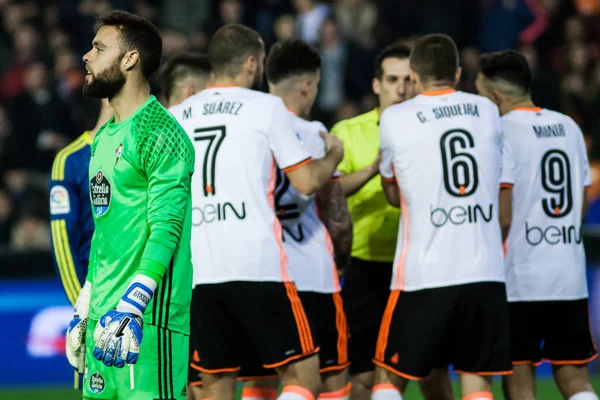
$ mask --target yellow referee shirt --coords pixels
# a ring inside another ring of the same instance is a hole
[[[372,179],[356,193],[347,198],[348,205],[353,221],[353,239],[352,256],[363,260],[379,262],[393,262],[396,244],[399,222],[399,209],[392,207],[387,201],[382,189],[381,176],[377,175]],[[380,145],[378,108],[353,118],[339,122],[330,131],[344,141],[344,158],[337,168],[342,174],[350,174],[369,166],[376,160]]]

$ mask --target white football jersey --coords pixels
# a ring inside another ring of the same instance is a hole
[[[590,185],[589,165],[582,132],[572,119],[560,113],[535,107],[537,108],[519,108],[508,113],[501,118],[504,134],[503,165],[501,181],[503,185],[514,186],[512,194],[513,202],[512,222],[507,242],[506,264],[507,278],[507,290],[509,301],[566,300],[587,298],[586,266],[581,227],[584,187]]]
[[[502,238],[498,217],[498,201],[501,161],[502,136],[498,108],[486,98],[468,93],[447,90],[422,93],[412,99],[390,107],[383,112],[380,122],[382,160],[379,169],[384,180],[396,180],[401,192],[401,215],[391,288],[409,291],[487,281],[504,282]]]
[[[284,248],[288,257],[288,264],[298,290],[322,293],[331,293],[338,292],[340,288],[334,256],[333,244],[330,235],[320,218],[317,204],[314,200],[315,196],[308,196],[298,193],[293,187],[283,172],[278,171],[279,175],[276,182],[275,199],[275,210],[283,226],[283,239]],[[302,138],[306,148],[313,159],[323,158],[325,154],[325,143],[318,132],[327,132],[326,126],[319,122],[309,122],[293,114],[293,124],[297,135]]]
[[[195,172],[192,181],[192,231],[191,242],[194,271],[194,284],[215,283],[231,281],[293,281],[287,269],[288,260],[282,244],[282,227],[274,211],[277,166],[285,173],[309,162],[311,158],[293,127],[292,116],[286,109],[282,100],[273,95],[238,87],[211,87],[193,96],[170,110],[193,140],[196,152]]]

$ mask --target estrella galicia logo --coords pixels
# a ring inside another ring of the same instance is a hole
[[[89,388],[92,393],[98,394],[104,391],[106,384],[104,379],[99,372],[96,372],[90,376],[89,384]]]
[[[559,218],[568,215],[571,210],[573,205],[572,194],[572,187],[570,175],[570,163],[567,154],[561,150],[553,149],[546,152],[542,158],[541,165],[541,173],[542,187],[550,195],[542,200],[542,206],[546,215],[552,218]]]
[[[476,190],[478,186],[478,172],[477,163],[474,157],[466,150],[474,148],[474,140],[472,136],[468,131],[461,129],[455,129],[447,131],[443,134],[440,140],[440,144],[445,188],[450,195],[457,197],[464,197],[472,195]]]
[[[90,194],[92,202],[94,212],[96,216],[100,216],[106,213],[110,205],[111,195],[111,187],[110,183],[104,175],[100,169],[90,181]]]

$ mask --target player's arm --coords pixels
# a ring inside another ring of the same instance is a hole
[[[58,156],[53,165],[49,190],[50,199],[51,248],[55,266],[59,274],[65,292],[70,302],[74,307],[83,284],[78,279],[77,271],[84,267],[81,263],[79,255],[80,251],[77,239],[81,216],[79,212],[78,184],[75,176],[76,168],[71,157],[65,158]]]
[[[353,235],[352,228],[352,222],[345,197],[342,190],[341,184],[338,178],[332,179],[319,190],[317,194],[316,199],[322,212],[323,221],[331,237],[334,246],[336,265],[341,272],[349,265],[350,259]]]
[[[368,182],[379,173],[380,153],[372,164],[357,171],[352,168],[350,154],[346,153],[337,170],[340,172],[340,181],[343,193],[347,198],[357,192]],[[333,127],[331,133],[343,140],[347,136],[345,126],[341,123]]]
[[[379,153],[378,156],[372,164],[360,170],[346,175],[342,174],[340,178],[341,187],[344,195],[347,197],[356,193],[373,178],[379,174],[379,164],[381,160],[381,156]]]
[[[343,145],[339,139],[327,134],[321,135],[325,143],[325,157],[314,160],[305,148],[295,131],[292,118],[281,99],[275,99],[273,105],[270,124],[267,132],[271,150],[280,169],[285,173],[293,187],[301,194],[309,195],[315,192],[325,184],[333,175],[337,166],[343,158]]]
[[[397,182],[393,165],[393,159],[394,155],[393,142],[389,139],[390,131],[389,133],[386,122],[385,113],[380,122],[380,140],[381,138],[380,161],[379,168],[382,179],[382,186],[385,197],[392,206],[400,208],[400,194],[399,183]]]
[[[400,208],[400,192],[399,187],[395,179],[396,178],[386,178],[382,180],[382,185],[384,194],[389,204],[395,207]]]
[[[502,237],[503,243],[507,239],[510,229],[512,221],[512,185],[502,184],[500,189],[499,196],[499,220],[502,233]]]
[[[293,187],[299,192],[305,195],[312,194],[327,183],[333,175],[337,166],[343,157],[343,145],[340,139],[330,134],[321,133],[326,145],[326,153],[323,158],[311,161],[296,168],[287,168],[283,169]]]
[[[512,129],[508,121],[500,124],[497,134],[500,136],[502,145],[501,149],[502,153],[501,158],[500,186],[499,199],[499,221],[501,229],[503,242],[507,241],[512,221],[512,198],[513,188],[516,176],[511,134],[520,131]]]
[[[177,124],[177,128],[161,130],[140,144],[141,163],[148,180],[148,211],[147,215],[149,229],[147,241],[142,255],[138,273],[150,277],[156,284],[160,282],[168,269],[177,246],[181,237],[188,205],[191,200],[191,179],[195,154],[189,141]]]

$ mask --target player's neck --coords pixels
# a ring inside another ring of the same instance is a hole
[[[104,105],[104,103],[102,103],[102,104],[97,122],[95,127],[90,131],[89,130],[89,135],[92,139],[93,138],[97,132],[114,114],[112,109],[110,106]],[[102,100],[102,102],[106,101]]]
[[[248,78],[245,74],[240,74],[234,77],[230,76],[223,75],[225,76],[215,76],[212,81],[208,84],[208,88],[213,87],[228,87],[235,86],[244,88],[249,89],[252,87],[252,80]]]
[[[150,89],[148,83],[143,81],[130,79],[125,84],[119,93],[112,98],[110,102],[115,114],[115,122],[120,122],[125,120],[132,116],[148,99],[150,96]]]
[[[291,93],[284,93],[277,91],[273,91],[272,94],[276,95],[282,99],[287,109],[294,114],[302,118],[306,118],[306,113],[302,105],[300,100],[295,94]]]
[[[432,92],[436,92],[450,90],[455,90],[455,89],[454,85],[443,83],[439,84],[433,83],[431,84],[423,85],[422,84],[420,93]]]
[[[526,96],[526,97],[515,99],[506,103],[506,104],[501,105],[500,110],[501,114],[503,115],[519,107],[530,108],[534,108],[535,106],[530,96]]]

